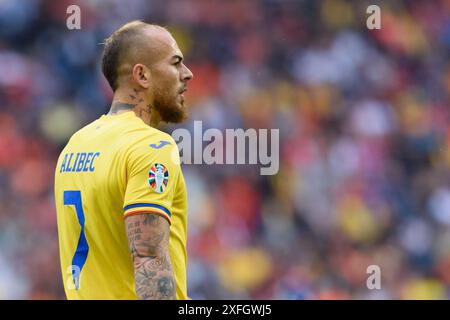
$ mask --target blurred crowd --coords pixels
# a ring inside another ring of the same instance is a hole
[[[0,299],[64,299],[59,259],[53,189],[53,173],[57,157],[72,133],[108,111],[113,93],[99,70],[103,40],[122,24],[135,19],[164,25],[172,32],[185,56],[185,62],[194,74],[186,99],[190,109],[190,120],[181,125],[160,127],[167,133],[181,126],[192,131],[192,120],[203,120],[203,128],[264,128],[280,130],[280,171],[274,176],[261,176],[257,165],[183,165],[189,198],[188,251],[188,289],[192,299],[449,299],[450,293],[450,0],[383,1],[229,0],[157,0],[25,1],[3,0],[0,4]],[[66,7],[77,3],[81,9],[81,30],[68,30]],[[381,30],[368,30],[366,9],[372,3],[381,7]],[[366,282],[370,265],[379,266],[381,273],[381,290],[369,290]]]

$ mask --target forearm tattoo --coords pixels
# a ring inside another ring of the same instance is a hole
[[[170,256],[168,250],[169,230],[169,226],[166,220],[162,217],[152,214],[141,214],[132,216],[126,218],[126,223],[129,247],[132,256],[135,269],[135,278],[136,294],[139,299],[175,299],[176,288]]]

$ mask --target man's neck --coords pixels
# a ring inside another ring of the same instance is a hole
[[[134,104],[126,103],[121,101],[117,99],[114,99],[111,105],[108,115],[114,115],[124,113],[122,112],[133,111],[136,107],[136,105]]]
[[[115,115],[123,113],[128,111],[132,111],[148,125],[154,127],[158,126],[159,120],[159,116],[156,112],[152,107],[148,100],[145,96],[144,92],[134,88],[130,89],[121,89],[116,90],[110,110],[108,115]]]

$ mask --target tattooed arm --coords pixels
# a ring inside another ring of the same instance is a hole
[[[176,299],[176,289],[172,266],[168,250],[169,238],[169,222],[164,218],[155,214],[145,213],[130,216],[125,218],[125,222],[128,239],[129,248],[132,255],[135,272],[135,280],[136,292],[138,299],[154,299],[158,300],[163,299]]]

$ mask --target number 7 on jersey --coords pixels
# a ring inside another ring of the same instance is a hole
[[[81,231],[75,253],[72,260],[71,271],[73,280],[75,285],[75,289],[78,290],[80,283],[80,274],[84,265],[86,261],[89,250],[89,247],[86,239],[84,230],[85,220],[83,208],[82,203],[81,192],[78,190],[70,190],[68,191],[64,191],[64,205],[74,205],[78,221],[81,227]]]

